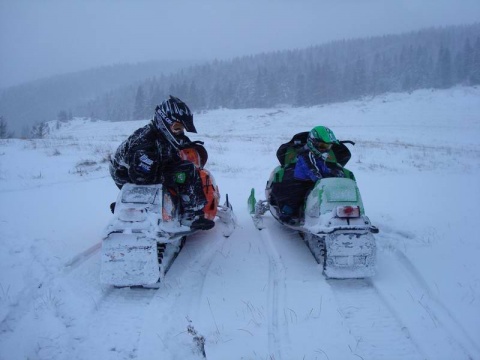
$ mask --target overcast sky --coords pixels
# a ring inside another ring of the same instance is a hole
[[[0,0],[0,87],[9,86],[41,77],[115,63],[136,62],[158,59],[221,59],[275,50],[301,48],[339,39],[388,34],[419,29],[423,27],[473,23],[480,21],[480,0],[233,0],[11,0]]]

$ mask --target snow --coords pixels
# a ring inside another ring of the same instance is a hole
[[[44,140],[0,140],[0,359],[201,359],[201,335],[204,339],[207,359],[222,359],[476,359],[480,358],[480,243],[477,229],[480,199],[480,88],[459,87],[440,91],[424,90],[406,94],[390,94],[359,101],[306,108],[277,107],[272,109],[216,110],[194,115],[197,131],[191,139],[204,141],[209,154],[208,168],[213,174],[224,199],[228,193],[239,224],[230,238],[223,238],[221,226],[190,237],[158,290],[115,288],[99,283],[101,235],[111,216],[109,204],[116,199],[117,189],[108,174],[108,156],[126,136],[147,122],[94,122],[80,119],[64,124]],[[376,236],[378,252],[376,276],[368,280],[327,280],[298,234],[282,227],[268,214],[264,220],[265,230],[257,231],[247,211],[246,200],[253,186],[260,199],[270,173],[277,164],[276,149],[296,132],[306,131],[317,125],[328,125],[339,139],[356,141],[348,168],[355,173],[367,215],[381,231]]]

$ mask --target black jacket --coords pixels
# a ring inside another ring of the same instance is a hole
[[[182,162],[177,150],[151,123],[138,129],[119,146],[112,160],[110,171],[117,185],[120,187],[127,182],[137,184],[152,184],[161,182],[162,173],[173,169]],[[183,140],[185,144],[191,143],[189,138],[183,134]]]

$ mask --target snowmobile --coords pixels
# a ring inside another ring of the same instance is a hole
[[[351,157],[350,151],[345,144],[355,144],[351,141],[340,141],[332,147],[328,154],[327,165],[340,167],[345,177],[323,178],[317,181],[312,190],[306,193],[305,198],[301,200],[302,205],[297,218],[286,221],[281,212],[279,194],[273,190],[281,187],[284,191],[288,191],[288,183],[281,182],[288,171],[293,171],[297,153],[305,145],[309,132],[303,132],[295,135],[289,142],[281,145],[277,152],[277,157],[280,163],[272,172],[266,186],[265,192],[266,200],[255,200],[255,189],[252,189],[248,202],[249,211],[256,227],[260,230],[264,228],[262,217],[268,210],[276,220],[286,227],[298,231],[317,261],[323,268],[323,272],[327,278],[338,278],[342,279],[371,277],[375,274],[376,252],[376,244],[373,234],[378,233],[378,228],[372,225],[365,212],[360,193],[353,173],[343,167]]]
[[[179,197],[174,191],[159,184],[147,185],[138,185],[127,183],[122,188],[115,203],[113,217],[106,228],[102,241],[101,270],[100,278],[102,283],[118,287],[137,286],[149,288],[157,288],[185,243],[186,237],[198,231],[198,229],[191,229],[182,218],[182,214]],[[191,147],[181,150],[180,154],[182,159],[191,161],[196,165],[201,177],[205,194],[208,201],[203,210],[206,218],[212,220],[217,218],[224,224],[223,235],[227,238],[235,228],[236,220],[227,193],[224,205],[219,205],[220,195],[219,190],[212,175],[204,166],[208,158],[207,153],[201,144],[196,143]]]

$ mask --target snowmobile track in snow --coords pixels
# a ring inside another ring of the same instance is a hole
[[[396,261],[393,263],[397,266],[393,270],[399,272],[398,279],[401,275],[407,279],[411,287],[411,291],[416,293],[419,297],[417,301],[423,312],[427,313],[429,318],[434,324],[434,328],[432,332],[439,340],[440,348],[448,343],[450,347],[456,347],[459,357],[461,353],[465,359],[479,358],[480,354],[480,346],[468,333],[450,310],[432,290],[421,274],[412,262],[408,259],[406,255],[393,244],[397,243],[401,243],[400,239],[408,237],[401,232],[391,233],[386,232],[379,236],[378,239],[383,242],[385,256],[392,256]],[[372,279],[372,283],[375,287],[375,279]],[[381,286],[377,286],[378,290],[381,291]],[[392,308],[396,305],[392,302],[391,306]],[[396,310],[400,312],[401,308]],[[419,336],[420,334],[411,334]]]
[[[99,242],[97,243],[86,250],[80,253],[75,256],[65,264],[65,268],[69,271],[75,268],[87,260],[92,256],[98,251],[101,249],[102,243],[103,242]]]
[[[185,334],[189,324],[193,326],[198,313],[204,291],[204,287],[212,264],[215,258],[220,252],[226,238],[210,233],[202,233],[188,237],[182,250],[172,265],[158,291],[154,291],[155,295],[149,307],[149,316],[145,318],[144,329],[155,328],[155,332],[144,331],[139,344],[140,358],[151,358],[151,354],[144,353],[145,349],[151,351],[159,358],[178,359],[179,347],[192,347],[192,339],[187,343],[181,334]],[[159,327],[165,317],[169,318],[172,316],[177,319],[167,326]],[[184,291],[184,286],[188,286],[188,291]],[[208,347],[206,351],[208,357]],[[193,322],[189,323],[192,318]]]
[[[392,359],[391,354],[396,354],[393,359],[426,359],[438,354],[430,354],[428,347],[424,349],[421,339],[418,335],[409,331],[416,326],[409,322],[413,319],[407,314],[408,310],[396,308],[391,298],[375,285],[375,279],[350,279],[340,280],[328,279],[321,275],[326,283],[330,286],[346,331],[355,339],[356,345],[351,347],[350,351],[355,355],[365,359]],[[282,256],[293,256],[293,252],[287,255],[282,244],[288,241],[289,231],[274,223],[269,222],[268,226],[263,230],[259,231],[261,239],[269,258],[269,274],[268,297],[270,322],[269,327],[269,350],[275,359],[287,359],[289,340],[288,324],[279,323],[281,316],[280,311],[285,308],[285,300],[287,292],[286,285],[288,278],[286,274],[286,269]],[[426,286],[412,264],[397,254],[394,262],[397,267],[403,268],[402,273],[413,273],[415,282],[422,288]],[[447,329],[439,331],[435,338],[439,341],[457,342],[449,335]],[[414,321],[424,315],[425,311],[429,312],[430,316],[437,317],[430,309],[425,310],[421,308],[421,314],[415,314]],[[456,347],[468,359],[468,354],[459,343]],[[299,244],[306,246],[299,238]],[[400,289],[405,293],[409,289]],[[312,255],[311,261],[315,261]]]
[[[283,311],[285,309],[286,285],[286,269],[281,257],[277,251],[267,228],[260,232],[262,243],[268,255],[269,259],[268,290],[267,292],[268,296],[267,302],[268,306],[268,347],[271,358],[277,360],[288,360],[288,356],[284,356],[285,351],[285,347],[289,345],[290,340],[288,325],[281,322]]]
[[[97,253],[101,247],[101,241],[86,250],[79,253],[61,267],[60,263],[56,272],[47,271],[44,277],[40,279],[35,279],[36,283],[22,289],[19,296],[20,302],[7,313],[3,317],[0,321],[0,333],[5,332],[10,330],[10,322],[14,319],[22,318],[30,309],[32,302],[35,302],[35,299],[42,297],[42,293],[48,292],[50,288],[56,280],[58,276],[67,275],[81,264]]]
[[[186,329],[164,329],[165,333],[158,326],[162,315],[176,312],[189,314],[193,307],[200,302],[203,290],[204,283],[215,255],[223,242],[219,239],[212,244],[202,243],[202,239],[197,239],[193,236],[187,239],[186,244],[172,265],[164,280],[157,289],[147,289],[139,287],[131,287],[117,288],[110,285],[103,290],[103,296],[97,299],[95,307],[88,316],[88,322],[85,326],[85,335],[75,338],[72,345],[78,358],[82,358],[82,354],[89,351],[82,346],[90,346],[95,342],[95,348],[101,349],[100,359],[115,359],[122,358],[127,359],[142,358],[142,344],[147,344],[145,348],[155,348],[161,339],[160,345],[168,343],[169,337],[174,336]],[[180,283],[184,275],[190,279],[195,276],[195,286],[180,294],[189,296],[178,297],[176,286],[182,286]],[[69,263],[74,268],[82,264],[84,260],[94,253],[95,246],[74,257]],[[151,333],[145,329],[157,328],[159,332]],[[159,354],[163,351],[174,351],[173,348],[159,349]],[[116,329],[112,332],[103,333],[106,328]],[[198,245],[196,241],[200,240]]]
[[[88,325],[85,330],[88,338],[83,337],[75,338],[75,347],[78,358],[82,358],[82,347],[86,346],[85,353],[87,354],[93,342],[95,344],[95,348],[101,350],[97,357],[104,359],[130,359],[137,358],[138,344],[142,334],[142,330],[145,319],[148,314],[149,305],[155,295],[155,291],[141,288],[123,288],[121,289],[112,287],[107,290],[93,311],[89,315]],[[115,330],[105,333],[106,328]]]
[[[344,320],[344,325],[355,339],[357,343],[355,348],[351,349],[352,353],[366,359],[412,359],[425,359],[417,345],[411,338],[408,329],[397,316],[387,303],[383,299],[369,280],[357,279],[347,280],[327,280],[332,289],[338,304],[338,311]],[[391,358],[393,352],[397,357]]]
[[[344,326],[349,334],[356,340],[356,347],[351,349],[352,353],[364,359],[385,359],[387,355],[390,356],[392,351],[397,354],[397,359],[425,359],[417,345],[410,337],[408,329],[396,315],[392,308],[386,303],[369,280],[360,279],[342,280],[328,280],[324,278],[330,286],[338,304],[338,312],[344,320]],[[261,231],[261,236],[269,257],[269,297],[268,301],[271,306],[270,310],[269,339],[269,349],[276,359],[288,359],[286,352],[289,340],[288,324],[278,323],[281,317],[280,310],[285,308],[286,284],[286,271],[285,266],[279,253],[280,249],[275,243],[283,239],[272,240],[272,236],[278,232],[268,228]],[[287,229],[285,236],[290,236]],[[305,247],[303,240],[299,240]],[[315,261],[313,254],[311,260]]]

